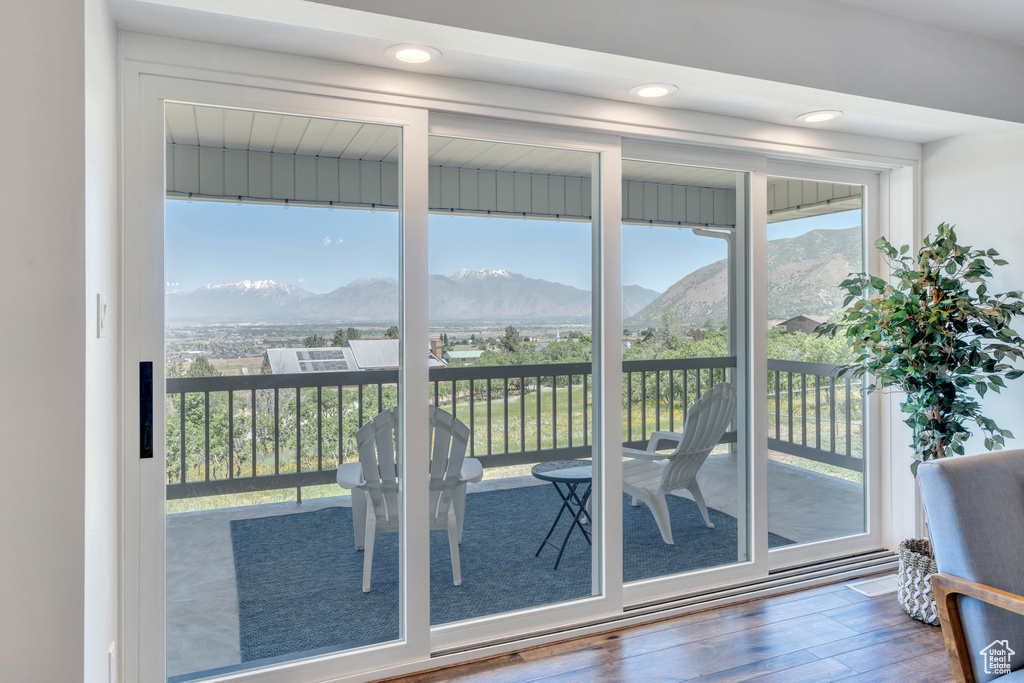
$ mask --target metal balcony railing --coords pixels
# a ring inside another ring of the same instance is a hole
[[[353,433],[373,415],[397,404],[398,370],[182,378],[166,379],[167,499],[176,499],[333,483],[338,463],[358,458]],[[472,428],[470,452],[488,468],[589,455],[592,442],[592,366],[589,362],[539,365],[431,368],[424,400],[449,411]],[[769,449],[862,472],[860,385],[847,379],[837,382],[835,365],[769,360]],[[714,384],[733,378],[736,357],[625,361],[623,365],[623,444],[641,448],[653,430],[681,430],[689,406]],[[727,433],[722,443],[736,442],[735,431]]]

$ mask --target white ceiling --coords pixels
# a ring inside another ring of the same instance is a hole
[[[924,22],[970,32],[1011,42],[1024,44],[1024,3],[1020,0],[837,0],[844,3],[878,10]]]
[[[1016,124],[946,111],[760,79],[450,27],[297,0],[254,2],[247,0],[220,0],[215,5],[206,0],[110,0],[117,22],[125,30],[171,36],[436,75],[565,92],[608,100],[635,101],[626,92],[637,83],[659,81],[679,84],[679,92],[649,106],[709,113],[795,127],[798,114],[823,108],[843,110],[846,115],[822,127],[827,130],[922,143],[966,132],[1004,132],[1018,129]],[[384,51],[397,40],[430,44],[444,52],[442,60],[424,65],[400,65],[386,56]],[[904,0],[848,0],[865,5],[902,5]],[[974,0],[995,11],[1004,0]],[[963,7],[957,0],[933,0],[936,4]],[[923,8],[932,2],[907,0],[907,6]],[[954,21],[957,15],[950,13],[936,15]]]

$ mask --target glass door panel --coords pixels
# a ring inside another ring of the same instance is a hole
[[[738,427],[746,422],[743,374],[746,327],[744,288],[747,238],[744,227],[745,175],[737,172],[643,161],[623,160],[622,294],[623,400],[623,574],[627,583],[744,562],[750,558],[749,491],[749,455]]]
[[[862,186],[770,176],[768,180],[767,276],[768,420],[768,519],[770,531],[797,544],[829,540],[866,532],[866,515],[864,402],[861,381],[835,375],[838,369],[855,358],[844,339],[819,336],[815,331],[841,308],[845,294],[838,284],[850,274],[864,271],[865,228]]]
[[[398,342],[401,127],[169,103],[166,108],[167,198],[165,209],[166,533],[166,671],[171,678],[183,680],[399,639],[399,545],[402,451],[393,440],[399,380]],[[378,424],[377,441],[366,439],[371,423]]]
[[[450,487],[458,524],[450,536],[445,519],[431,519],[431,624],[441,625],[596,595],[593,556],[590,490],[593,436],[593,263],[592,181],[597,154],[576,151],[444,136],[430,136],[429,300],[431,409],[436,424],[432,469],[437,473],[461,459],[460,472],[449,486],[433,483],[431,513],[442,510]],[[451,443],[441,423],[455,418]],[[461,586],[454,577],[456,549],[461,570]]]

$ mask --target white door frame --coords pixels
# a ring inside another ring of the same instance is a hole
[[[622,614],[621,512],[621,442],[619,427],[621,420],[621,286],[621,262],[619,257],[621,198],[621,157],[618,137],[545,127],[431,114],[430,133],[435,135],[592,152],[596,156],[592,171],[592,255],[594,348],[593,460],[595,464],[593,486],[594,547],[592,573],[594,594],[590,597],[432,627],[431,645],[434,652],[463,648],[484,641],[516,639]]]
[[[881,500],[881,475],[882,463],[879,455],[881,407],[878,393],[867,396],[864,406],[864,447],[865,531],[849,536],[775,548],[770,551],[770,569],[776,570],[842,556],[873,551],[882,547]],[[768,165],[768,176],[823,182],[830,182],[862,186],[862,256],[865,269],[872,274],[880,274],[880,260],[878,252],[872,246],[877,238],[886,233],[881,217],[882,198],[881,189],[883,170],[868,170],[811,163],[771,160]],[[767,403],[767,388],[764,397]],[[763,214],[767,217],[767,206]]]
[[[737,189],[736,225],[737,247],[735,252],[737,301],[744,319],[743,334],[738,335],[736,378],[738,396],[746,402],[737,422],[737,440],[741,453],[747,453],[746,463],[738,463],[737,492],[737,543],[744,547],[747,559],[726,565],[648,579],[627,584],[624,588],[626,605],[636,606],[704,592],[765,577],[769,573],[768,556],[767,503],[764,484],[767,474],[766,462],[757,456],[756,445],[766,439],[767,431],[763,394],[766,389],[766,342],[746,331],[763,328],[766,319],[764,285],[766,281],[765,268],[757,268],[758,254],[763,255],[766,231],[766,214],[757,210],[765,201],[767,159],[762,155],[661,142],[624,139],[622,147],[625,159],[734,171],[743,174],[744,182]]]
[[[137,73],[125,80],[125,171],[124,252],[125,289],[124,414],[138,415],[139,361],[154,362],[153,416],[164,416],[164,312],[163,307],[165,167],[164,102],[174,101],[395,125],[403,128],[402,169],[401,176],[403,213],[399,258],[403,266],[401,320],[408,334],[426,339],[426,289],[413,283],[426,280],[427,166],[427,111],[309,94]],[[164,420],[154,417],[154,458],[138,459],[139,428],[136,420],[124,420],[124,503],[123,648],[125,681],[164,683],[165,665],[164,443]],[[264,682],[311,683],[347,674],[356,674],[427,659],[430,651],[427,626],[429,622],[428,527],[425,515],[409,515],[406,511],[428,508],[426,464],[403,459],[404,468],[423,469],[423,487],[406,487],[399,544],[402,549],[400,568],[402,637],[399,641],[233,674],[229,677]],[[402,345],[401,392],[428,385],[427,362],[418,345]],[[401,400],[403,430],[427,438],[427,411],[411,409],[420,405],[418,393]]]

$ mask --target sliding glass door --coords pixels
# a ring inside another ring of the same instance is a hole
[[[167,675],[179,680],[400,639],[399,582],[403,449],[393,436],[402,429],[397,407],[401,381],[397,326],[400,315],[399,264],[401,127],[386,125],[171,103],[166,107],[168,180],[165,220],[165,355],[156,376],[166,376],[163,421],[165,439]],[[365,437],[382,416],[393,417],[374,440]],[[367,538],[367,510],[376,515],[377,533]]]
[[[594,324],[592,187],[596,153],[437,135],[430,137],[430,274],[431,414],[440,422],[448,413],[469,438],[453,437],[450,457],[462,457],[462,483],[455,486],[456,504],[464,507],[460,531],[461,586],[452,585],[452,544],[441,530],[431,535],[431,624],[441,625],[589,597],[599,590],[593,573],[594,535],[601,533],[591,516],[592,470],[600,451],[593,448],[593,350]]]
[[[793,542],[773,554],[772,566],[783,567],[877,547],[877,449],[871,446],[876,433],[872,419],[875,403],[865,396],[863,381],[839,374],[856,357],[843,338],[823,335],[821,327],[843,307],[845,292],[838,285],[851,274],[876,270],[875,252],[868,246],[875,241],[877,201],[877,174],[776,164],[767,179],[766,324],[762,331],[767,346],[767,507],[769,531]]]
[[[678,576],[690,574],[698,584],[729,566],[750,565],[753,553],[751,451],[746,439],[749,383],[746,378],[747,301],[745,295],[748,230],[745,219],[747,174],[741,171],[632,159],[623,160],[622,296],[623,448],[623,579],[635,594],[651,596],[671,585],[678,591]]]
[[[127,137],[138,136],[140,201],[128,207],[126,246],[126,304],[128,385],[139,379],[142,397],[126,399],[126,411],[144,418],[126,427],[126,537],[137,561],[125,569],[138,594],[138,679],[183,681],[281,666],[302,682],[424,661],[432,654],[617,618],[629,609],[768,578],[769,571],[870,549],[878,542],[877,466],[873,456],[872,403],[833,370],[847,358],[840,343],[813,335],[816,322],[835,312],[835,278],[874,266],[864,246],[875,238],[877,179],[868,174],[793,166],[755,156],[504,123],[427,116],[427,111],[169,80],[152,86]]]

